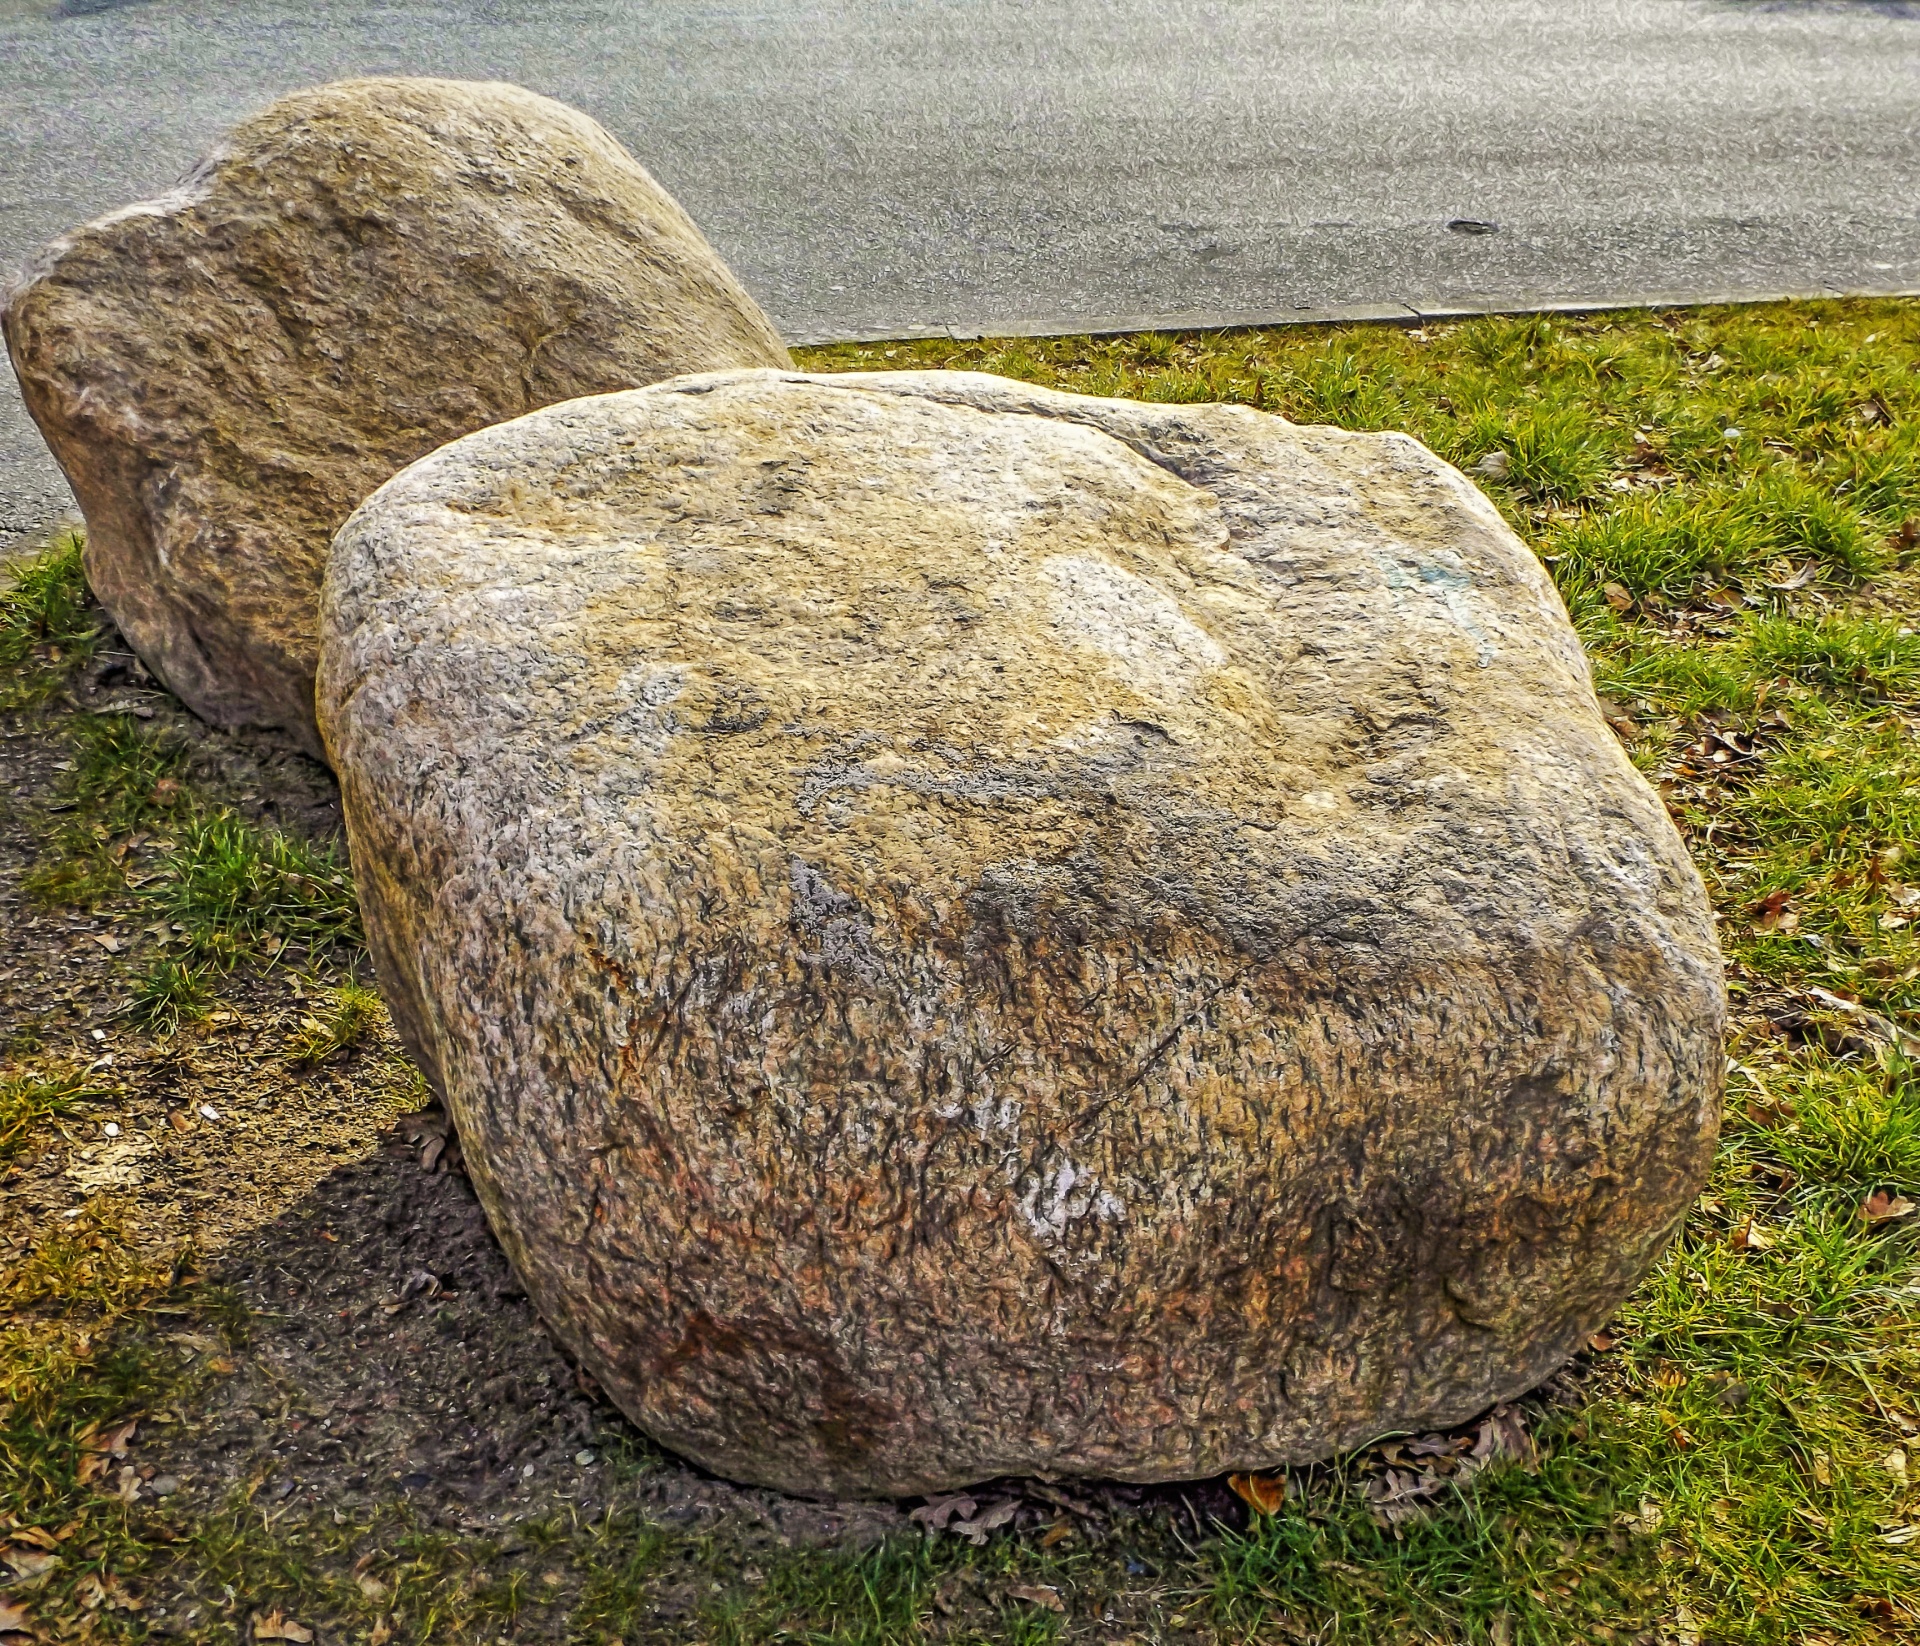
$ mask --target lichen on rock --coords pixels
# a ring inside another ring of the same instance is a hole
[[[385,77],[298,91],[240,124],[176,190],[73,231],[42,250],[0,308],[0,322],[27,405],[65,471],[86,518],[89,582],[144,661],[195,711],[214,723],[282,725],[319,753],[311,703],[318,591],[330,538],[349,512],[384,479],[447,440],[555,401],[640,385],[690,370],[790,364],[778,335],[677,204],[602,128],[577,111],[510,85]]]
[[[614,1399],[649,1432],[718,1472],[807,1494],[909,1494],[1016,1472],[1161,1481],[1315,1459],[1384,1431],[1451,1424],[1544,1378],[1604,1319],[1674,1231],[1702,1178],[1717,1128],[1724,994],[1706,897],[1663,808],[1608,732],[1568,618],[1543,570],[1472,485],[1410,438],[1298,427],[1244,408],[1093,400],[967,373],[814,376],[762,371],[698,376],[549,408],[450,445],[391,480],[341,530],[327,580],[318,696],[379,971],[404,1032],[450,1105],[482,1203],[544,1316]]]

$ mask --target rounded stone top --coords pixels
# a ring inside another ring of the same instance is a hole
[[[1566,614],[1540,566],[1470,483],[1410,438],[1298,427],[1244,408],[1102,401],[967,373],[810,375],[772,370],[702,375],[552,407],[451,444],[393,478],[342,527],[327,574],[319,697],[378,963],[403,1030],[453,1109],[481,1198],[542,1311],[612,1396],[649,1431],[719,1471],[800,1491],[906,1493],[1021,1472],[1166,1480],[1316,1457],[1386,1429],[1452,1423],[1539,1380],[1601,1322],[1671,1234],[1704,1172],[1719,1109],[1721,980],[1704,893],[1662,808],[1606,728]]]

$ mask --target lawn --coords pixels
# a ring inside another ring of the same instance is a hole
[[[1920,303],[1860,301],[1370,328],[847,346],[804,351],[810,370],[983,369],[1089,394],[1252,404],[1295,420],[1410,431],[1477,479],[1552,572],[1590,654],[1609,720],[1682,829],[1718,908],[1734,1007],[1725,1130],[1714,1173],[1683,1235],[1588,1353],[1540,1395],[1449,1436],[1400,1437],[1290,1478],[1142,1494],[1003,1482],[1012,1517],[980,1547],[884,1512],[854,1528],[769,1536],[780,1506],[706,1483],[593,1407],[594,1484],[459,1520],[378,1483],[333,1493],[284,1462],[304,1397],[291,1372],[248,1403],[264,1438],[187,1511],[142,1458],[205,1458],[263,1342],[351,1356],[297,1282],[270,1312],[221,1254],[293,1228],[424,1099],[371,993],[344,866],[326,828],[264,806],[290,768],[257,740],[236,752],[163,703],[144,719],[87,687],[107,646],[68,540],[23,566],[0,601],[0,771],[12,792],[1,910],[86,951],[41,966],[35,995],[0,954],[0,1285],[0,1523],[16,1578],[0,1616],[51,1639],[516,1640],[897,1643],[944,1641],[1699,1643],[1875,1642],[1920,1638],[1920,942]],[[277,1187],[262,1153],[232,1214],[184,1213],[109,1184],[59,1213],[35,1186],[119,1114],[185,1125],[218,1079],[223,1111],[240,1083],[266,1131],[320,1114],[326,1146]],[[712,1512],[667,1513],[691,1493]]]

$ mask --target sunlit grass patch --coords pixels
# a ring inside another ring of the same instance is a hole
[[[226,810],[187,818],[176,829],[150,886],[142,889],[169,921],[184,928],[182,943],[192,958],[226,964],[242,949],[276,939],[317,949],[336,943],[360,942],[359,914],[343,856],[277,830],[260,827]]]
[[[937,1577],[950,1560],[937,1560],[922,1541],[897,1540],[868,1551],[841,1551],[771,1560],[764,1584],[706,1605],[702,1621],[715,1642],[733,1646],[779,1637],[828,1639],[851,1646],[878,1646],[931,1637],[925,1626],[938,1616],[931,1603]],[[1043,1610],[1016,1605],[1000,1608],[991,1634],[968,1632],[960,1638],[989,1639],[1034,1646],[1061,1638],[1060,1619]],[[598,1586],[588,1602],[611,1626],[644,1624],[648,1586],[643,1566],[639,1582],[624,1589],[616,1583]],[[614,1597],[628,1599],[631,1610],[607,1604]]]
[[[79,715],[70,722],[69,735],[75,766],[60,785],[61,794],[92,824],[112,835],[122,835],[164,818],[177,803],[186,767],[186,751],[176,740],[154,732],[126,715]]]
[[[1766,616],[1745,626],[1740,639],[1755,671],[1788,677],[1803,684],[1849,693],[1866,692],[1881,696],[1912,695],[1920,686],[1920,636],[1911,628],[1893,621],[1826,615],[1809,622],[1781,616]]]
[[[1841,977],[1886,1005],[1920,1004],[1899,974],[1920,961],[1911,926],[1919,896],[1908,883],[1920,880],[1920,745],[1900,716],[1861,713],[1844,704],[1822,709],[1802,703],[1801,735],[1782,742],[1766,759],[1765,780],[1747,783],[1730,794],[1723,809],[1726,849],[1706,866],[1728,909],[1722,937],[1736,957],[1765,975],[1784,979],[1819,971]]]
[[[41,856],[23,877],[23,889],[42,905],[94,908],[127,889],[126,857],[130,835],[165,820],[181,792],[186,753],[176,742],[122,716],[75,715],[68,724],[68,743],[72,757],[56,788],[56,804],[43,823]]]
[[[1634,1624],[1659,1610],[1657,1552],[1634,1499],[1620,1494],[1618,1446],[1589,1436],[1580,1445],[1556,1445],[1534,1471],[1508,1462],[1406,1520],[1383,1524],[1363,1490],[1337,1473],[1275,1515],[1257,1518],[1245,1533],[1222,1537],[1212,1556],[1215,1577],[1207,1607],[1223,1639],[1237,1639],[1283,1618],[1305,1639],[1316,1636],[1395,1645],[1410,1638],[1483,1642],[1631,1638]]]
[[[77,532],[62,532],[48,550],[0,573],[0,710],[31,705],[52,696],[67,672],[89,656],[98,637],[82,562],[82,539]]]
[[[83,1525],[110,1458],[88,1444],[108,1425],[138,1413],[170,1375],[170,1361],[133,1328],[141,1312],[171,1289],[186,1254],[143,1254],[128,1237],[122,1213],[109,1201],[94,1200],[73,1217],[50,1221],[0,1265],[0,1514],[30,1526]],[[104,1551],[89,1539],[76,1543],[58,1577],[54,1589],[69,1593],[90,1567],[99,1572]]]
[[[1634,702],[1641,710],[1674,717],[1692,717],[1708,711],[1744,711],[1752,708],[1765,681],[1757,681],[1744,659],[1722,647],[1676,647],[1656,637],[1625,630],[1610,619],[1597,626],[1611,643],[1593,659],[1597,688],[1609,698]],[[1648,751],[1657,759],[1660,750]],[[1587,635],[1590,645],[1597,636]]]
[[[155,957],[136,981],[131,994],[134,1020],[162,1035],[175,1033],[183,1022],[195,1021],[206,1014],[211,996],[205,978],[207,967],[162,954]]]
[[[1882,529],[1855,510],[1832,500],[1809,482],[1791,474],[1767,474],[1736,483],[1637,497],[1569,525],[1552,544],[1560,566],[1592,588],[1615,582],[1633,597],[1673,602],[1734,581],[1763,589],[1770,573],[1790,573],[1795,563],[1812,562],[1817,570],[1852,579],[1885,567],[1891,557]]]
[[[92,908],[128,890],[128,850],[134,843],[155,843],[138,888],[140,896],[182,929],[181,969],[148,975],[139,1002],[171,1015],[158,989],[188,999],[187,974],[208,964],[227,966],[252,949],[299,944],[310,950],[361,942],[357,907],[343,855],[211,805],[185,782],[186,760],[179,745],[120,717],[78,716],[68,730],[75,761],[59,786],[64,806],[48,822],[39,859],[23,876],[23,890],[45,905]]]
[[[1572,406],[1539,407],[1521,406],[1483,410],[1470,419],[1463,437],[1469,453],[1477,454],[1475,472],[1497,474],[1500,480],[1526,496],[1542,502],[1578,503],[1598,495],[1621,461],[1617,438],[1580,408]]]
[[[386,1021],[386,1010],[377,992],[352,977],[338,986],[322,990],[302,1020],[290,1051],[298,1064],[313,1065],[363,1043]]]
[[[68,1114],[95,1090],[87,1076],[75,1071],[22,1070],[0,1073],[0,1162],[5,1162],[30,1145],[36,1131],[46,1122]]]
[[[1627,1448],[1623,1461],[1658,1512],[1665,1579],[1691,1606],[1708,1638],[1740,1643],[1797,1640],[1826,1629],[1843,1638],[1871,1638],[1876,1602],[1908,1604],[1920,1593],[1920,1556],[1910,1524],[1905,1439],[1919,1423],[1920,1300],[1914,1231],[1902,1220],[1874,1223],[1860,1209],[1884,1180],[1911,1181],[1919,1166],[1920,1088],[1904,1059],[1846,1059],[1810,1052],[1737,1068],[1730,1095],[1734,1120],[1695,1222],[1622,1314],[1628,1334],[1615,1384],[1588,1418]]]

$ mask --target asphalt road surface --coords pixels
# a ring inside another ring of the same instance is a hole
[[[739,0],[469,0],[464,5],[413,0],[0,0],[0,271],[60,230],[163,188],[236,118],[294,86],[369,71],[511,79],[584,108],[608,126],[673,190],[792,339],[1088,329],[1828,291],[1920,290],[1920,0]],[[67,496],[7,381],[0,388],[0,541],[45,519]]]

